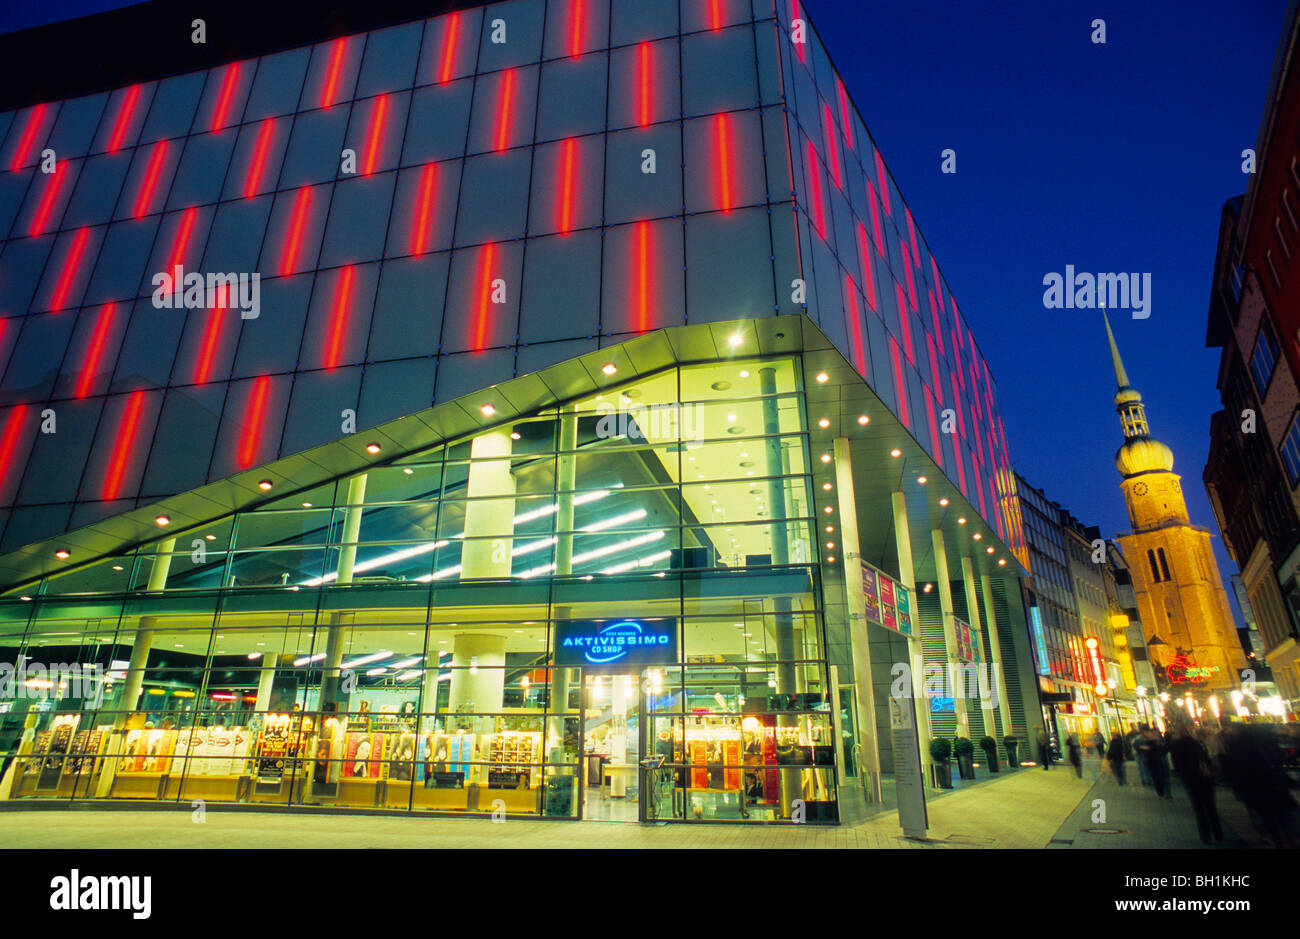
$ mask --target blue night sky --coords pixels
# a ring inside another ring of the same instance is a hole
[[[1255,144],[1286,7],[1285,0],[1135,4],[1107,2],[917,2],[913,0],[805,0],[807,14],[822,36],[953,290],[997,381],[1013,461],[1018,471],[1108,538],[1128,528],[1112,457],[1122,438],[1113,406],[1114,381],[1098,312],[1044,309],[1042,277],[1072,264],[1081,272],[1149,272],[1152,276],[1151,317],[1140,322],[1119,311],[1112,320],[1132,380],[1145,397],[1153,433],[1173,447],[1194,521],[1217,531],[1200,476],[1208,449],[1209,417],[1220,406],[1215,381],[1219,351],[1204,346],[1210,279],[1221,205],[1247,188],[1239,153]],[[0,32],[124,5],[112,0],[25,1],[0,7]],[[940,150],[956,150],[957,174],[940,174]],[[1106,20],[1107,43],[1099,46],[1090,40],[1094,18]],[[1215,537],[1225,576],[1235,571]]]

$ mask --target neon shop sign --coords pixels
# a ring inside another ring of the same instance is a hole
[[[676,620],[672,618],[651,619],[587,620],[556,623],[555,666],[598,668],[624,667],[639,668],[646,666],[675,664],[677,660],[677,637]]]

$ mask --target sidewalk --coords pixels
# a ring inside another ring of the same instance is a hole
[[[1244,808],[1228,788],[1218,787],[1216,800],[1225,839],[1222,844],[1204,845],[1199,838],[1192,806],[1181,783],[1175,774],[1171,778],[1172,801],[1158,798],[1153,788],[1141,786],[1136,768],[1128,763],[1126,785],[1122,787],[1110,776],[1100,775],[1076,808],[1053,836],[1048,848],[1119,849],[1147,848],[1166,849],[1199,849],[1248,848],[1261,846]],[[1096,771],[1098,760],[1084,766],[1085,781]],[[1104,805],[1095,805],[1099,799]]]
[[[995,777],[986,783],[945,794],[929,804],[930,832],[925,842],[902,838],[895,812],[883,813],[856,827],[834,827],[682,824],[657,826],[604,822],[553,822],[512,819],[497,825],[487,819],[317,815],[207,811],[204,823],[193,822],[188,802],[170,811],[38,810],[0,812],[0,845],[10,848],[102,849],[121,848],[561,848],[687,849],[694,848],[897,848],[920,849],[965,848],[1042,848],[1088,789],[1088,783],[1058,769],[1049,772],[1025,769]]]

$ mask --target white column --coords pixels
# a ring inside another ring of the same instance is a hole
[[[1001,734],[1005,736],[1013,733],[1013,727],[1007,690],[1007,674],[1004,668],[990,578],[987,573],[981,573],[981,586],[988,625],[989,641],[989,651],[991,662],[997,682],[997,697],[1002,729]],[[999,739],[999,746],[1003,742]]]
[[[950,578],[944,533],[941,529],[936,528],[932,530],[932,543],[935,557],[936,579],[942,614],[946,656],[946,674],[951,677],[954,673],[952,667],[958,664],[958,655],[955,628],[955,615],[953,611]],[[954,687],[954,704],[958,735],[969,737],[969,722],[965,699],[957,694]]]
[[[472,440],[465,515],[465,543],[463,547],[461,579],[484,578],[504,578],[510,576],[516,484],[511,469],[511,440],[508,427],[478,435]]]
[[[929,751],[929,741],[932,736],[930,716],[924,691],[924,662],[920,639],[918,604],[910,537],[910,526],[906,510],[905,493],[896,490],[891,495],[897,554],[899,561],[899,579],[901,584],[908,589],[911,598],[913,621],[913,635],[908,638],[908,651],[912,682],[912,694],[923,779],[929,779],[932,760]]]
[[[859,727],[863,745],[864,766],[859,768],[869,774],[871,798],[876,805],[882,802],[879,746],[875,713],[874,688],[865,601],[862,583],[860,545],[850,449],[847,438],[838,437],[833,440],[833,450],[840,521],[840,545],[844,562],[846,595]]]
[[[978,642],[983,648],[982,631],[982,622],[976,590],[974,571],[972,560],[968,555],[963,554],[961,561],[964,594],[968,616],[968,623]],[[977,706],[982,710],[982,722],[986,733],[996,738],[996,725],[990,731],[989,724],[993,722],[991,707],[986,708],[976,681],[975,694],[978,700]],[[964,680],[961,692],[965,695],[969,690],[969,682]]]

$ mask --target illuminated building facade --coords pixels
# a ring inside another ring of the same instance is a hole
[[[376,3],[367,23],[320,22],[283,47],[252,49],[127,83],[100,73],[61,100],[25,99],[0,115],[0,302],[4,408],[0,412],[0,651],[15,666],[73,662],[104,669],[103,698],[91,708],[54,692],[39,708],[20,701],[4,718],[8,798],[156,799],[573,817],[849,821],[889,802],[891,665],[960,661],[973,648],[1001,676],[997,698],[915,707],[925,732],[1027,736],[1038,725],[1017,572],[1026,554],[993,377],[823,45],[797,6],[745,0],[674,4],[639,0],[513,0],[397,14]],[[650,773],[640,762],[659,755],[675,770]]]

